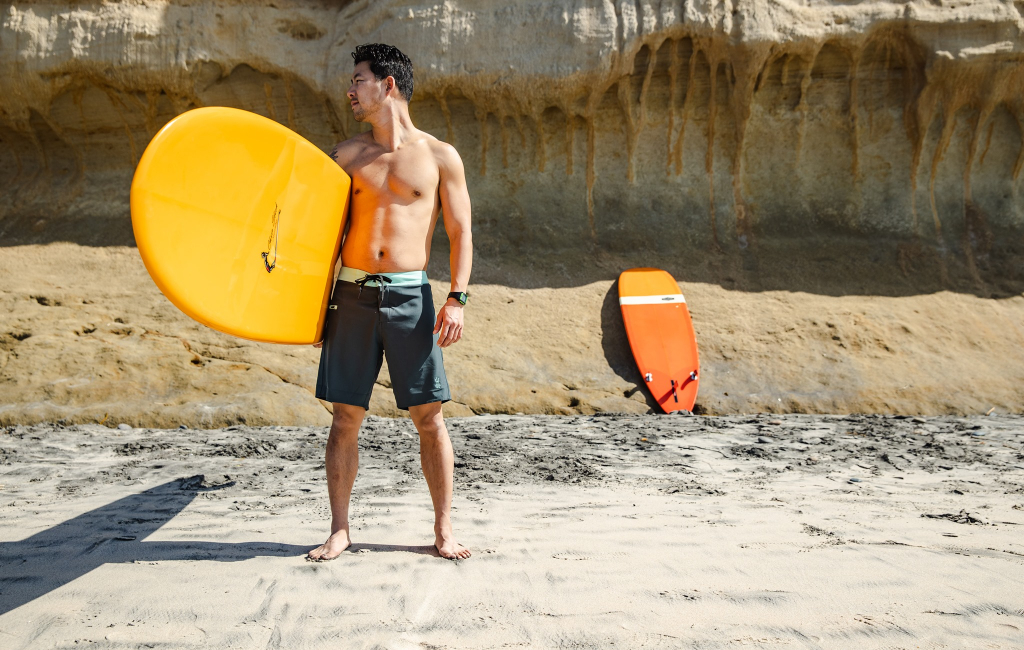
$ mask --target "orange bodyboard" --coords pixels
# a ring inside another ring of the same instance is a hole
[[[620,305],[627,335],[635,360],[648,389],[665,413],[683,410],[692,411],[696,400],[700,376],[697,346],[694,330],[685,299],[673,277],[667,271],[651,268],[636,268],[625,271],[620,275],[618,285]]]

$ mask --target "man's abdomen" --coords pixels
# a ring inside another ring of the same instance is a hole
[[[343,265],[363,269],[371,273],[425,270],[429,259],[430,238],[437,215],[419,210],[409,210],[405,205],[365,212],[353,204],[351,222],[342,250]]]

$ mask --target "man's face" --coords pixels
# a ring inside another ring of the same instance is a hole
[[[355,120],[361,122],[377,110],[386,96],[385,84],[387,80],[377,80],[370,68],[369,62],[363,61],[355,66],[350,85],[347,93]]]

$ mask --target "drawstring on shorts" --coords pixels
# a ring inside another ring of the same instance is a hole
[[[359,291],[357,295],[357,300],[361,295],[361,290],[368,282],[377,282],[380,288],[378,298],[378,310],[382,307],[384,296],[392,280],[391,278],[383,274],[367,274],[360,278],[354,281],[359,287]]]

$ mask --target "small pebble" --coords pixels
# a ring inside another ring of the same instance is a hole
[[[188,426],[183,424],[181,425],[179,425],[178,429],[181,430],[187,430],[188,428]]]
[[[766,437],[761,436],[757,438],[757,443],[769,444],[774,442],[774,440]]]
[[[117,429],[120,430],[124,431],[128,431],[132,430],[133,427],[125,423],[120,423],[122,424],[118,424]]]
[[[850,478],[849,481],[851,483],[857,483],[861,482],[861,479],[859,478],[853,477],[855,478]]]

